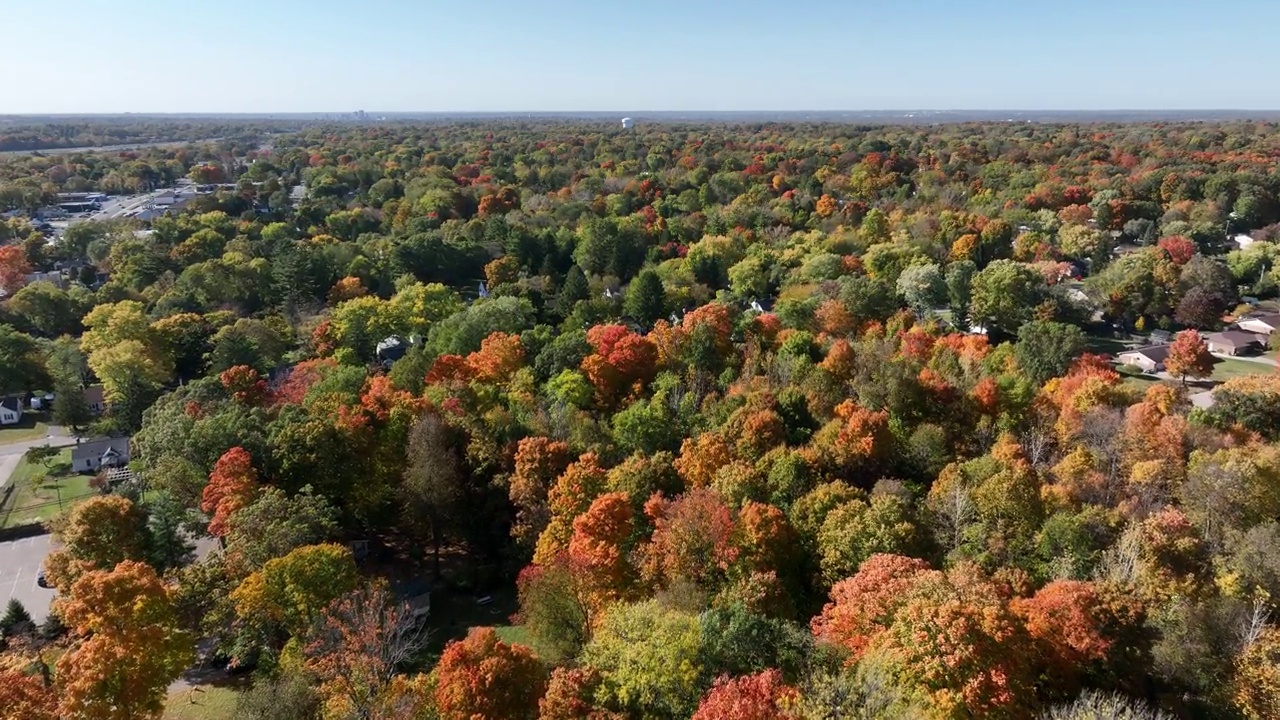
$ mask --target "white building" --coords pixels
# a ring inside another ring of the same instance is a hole
[[[621,122],[624,129],[630,129],[634,127],[634,120],[629,117],[621,119]]]
[[[20,398],[13,397],[0,398],[0,426],[16,424],[20,422],[23,414],[22,402]]]
[[[1249,236],[1244,234],[1237,234],[1232,239],[1239,249],[1244,249],[1258,241]]]

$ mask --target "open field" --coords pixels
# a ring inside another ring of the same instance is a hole
[[[45,416],[41,413],[26,412],[18,424],[0,427],[0,445],[38,439],[46,436],[49,432]]]
[[[162,720],[230,720],[234,715],[236,704],[241,691],[234,687],[204,685],[173,692],[168,696]]]
[[[71,448],[64,448],[47,468],[42,464],[29,462],[24,456],[9,479],[13,487],[0,510],[0,527],[12,527],[51,520],[64,510],[94,494],[94,490],[89,486],[90,476],[71,473]],[[36,478],[44,478],[37,483],[32,481]]]

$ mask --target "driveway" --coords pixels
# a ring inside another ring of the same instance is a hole
[[[1260,364],[1269,366],[1273,368],[1277,367],[1277,359],[1263,355],[1245,355],[1237,356],[1214,353],[1211,354],[1216,358],[1227,360],[1235,360]]]
[[[54,590],[37,587],[36,581],[39,569],[51,547],[51,536],[46,534],[34,537],[0,543],[0,604],[6,604],[14,597],[21,602],[36,623],[41,623],[47,618],[50,606],[55,594]]]

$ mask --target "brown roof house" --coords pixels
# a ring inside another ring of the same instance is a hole
[[[106,405],[104,392],[104,388],[100,385],[93,385],[84,388],[84,400],[89,412],[99,415],[103,414],[106,410]]]
[[[1247,316],[1238,320],[1236,324],[1241,330],[1270,336],[1276,329],[1280,329],[1280,313],[1261,313]]]
[[[1263,348],[1262,336],[1254,333],[1240,330],[1226,330],[1222,332],[1206,334],[1205,339],[1208,348],[1211,353],[1232,356],[1255,353]]]
[[[1137,366],[1147,373],[1154,373],[1164,370],[1164,364],[1170,352],[1170,345],[1157,345],[1137,349],[1118,354],[1117,358],[1121,364]]]

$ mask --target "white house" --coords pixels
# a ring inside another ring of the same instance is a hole
[[[1242,330],[1250,332],[1269,336],[1278,328],[1280,328],[1280,313],[1267,313],[1247,316],[1237,321],[1236,325]]]
[[[17,424],[21,421],[23,414],[23,410],[21,398],[15,397],[0,398],[0,426],[11,425]]]
[[[1117,358],[1121,364],[1137,366],[1147,373],[1155,373],[1164,369],[1164,364],[1170,352],[1170,346],[1164,345],[1157,345],[1138,349],[1118,354]]]
[[[104,467],[109,468],[119,468],[125,466],[130,458],[130,437],[119,437],[117,438],[103,438],[81,443],[72,448],[72,469],[77,472],[96,472]]]

